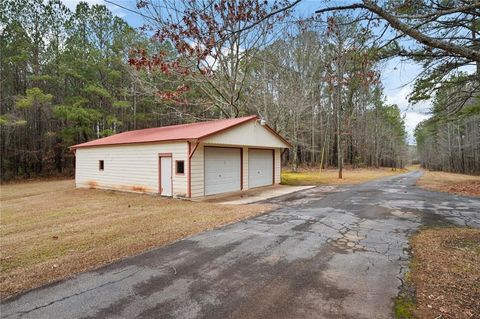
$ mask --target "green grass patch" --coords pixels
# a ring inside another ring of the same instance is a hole
[[[413,298],[406,296],[399,296],[395,298],[394,303],[394,307],[395,317],[398,319],[407,319],[414,318],[413,312],[416,306],[416,304]]]
[[[409,262],[408,269],[409,269],[404,275],[404,279],[399,292],[397,296],[394,300],[394,310],[395,318],[400,319],[406,319],[415,318],[414,312],[417,307],[417,303],[415,297],[415,289],[413,281],[413,273],[417,270],[418,266],[418,262],[415,258],[411,258]]]
[[[377,169],[373,168],[368,168],[346,169],[343,172],[343,179],[338,179],[338,170],[334,169],[326,169],[322,170],[318,169],[301,169],[297,172],[289,171],[288,170],[282,171],[281,178],[281,183],[285,185],[299,186],[302,185],[327,185],[350,184],[356,184],[366,182],[372,180],[389,176],[392,176],[406,172],[406,170],[401,170],[393,171],[389,168],[382,167]]]
[[[281,184],[286,185],[296,186],[307,185],[315,185],[325,183],[325,181],[322,181],[322,177],[320,172],[312,173],[314,172],[294,172],[291,171],[287,172],[282,172],[281,177]]]

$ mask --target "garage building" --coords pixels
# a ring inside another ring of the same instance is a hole
[[[109,189],[157,194],[178,197],[198,197],[243,190],[280,183],[281,163],[281,153],[283,149],[291,147],[289,143],[257,116],[250,116],[240,118],[228,119],[131,131],[72,146],[76,156],[76,188],[92,188]]]

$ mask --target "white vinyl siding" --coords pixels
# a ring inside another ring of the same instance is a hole
[[[100,146],[84,148],[80,148],[76,150],[76,186],[82,188],[96,188],[148,193],[159,193],[159,153],[172,153],[172,161],[179,160],[188,161],[188,146],[187,142],[176,142],[174,143],[169,143],[105,146]],[[188,168],[186,167],[185,175],[176,175],[173,171],[173,195],[181,197],[187,196],[187,180]],[[104,160],[104,170],[100,172],[98,164],[100,160]]]
[[[281,156],[282,150],[280,149],[275,149],[275,157],[274,176],[274,180],[275,184],[279,184],[281,181]]]
[[[205,167],[204,166],[205,183],[205,195],[210,195],[234,191],[239,191],[241,188],[241,150],[237,148],[226,148],[208,147],[204,149]]]
[[[192,157],[192,162],[191,164],[192,168],[191,183],[191,194],[192,198],[205,196],[204,189],[204,147],[209,147],[202,144],[204,143],[200,143],[194,153]],[[248,147],[243,147],[243,153],[242,157],[243,161],[243,190],[249,189],[249,151]],[[275,184],[280,184],[281,164],[281,153],[282,149],[277,148],[279,149],[275,149],[275,159],[274,176]]]
[[[204,139],[197,149],[192,159],[192,165],[203,160],[203,146],[222,146],[243,147],[243,190],[249,189],[249,160],[248,147],[267,148],[275,149],[275,156],[274,179],[275,184],[280,183],[281,163],[280,153],[282,149],[290,147],[275,134],[270,131],[264,126],[260,125],[257,121],[250,121],[216,134]],[[205,194],[201,183],[194,183],[194,180],[199,181],[203,180],[204,173],[202,169],[198,170],[192,167],[192,197],[204,196]]]
[[[243,152],[242,156],[243,164],[243,188],[241,189],[246,190],[249,188],[248,183],[248,168],[249,158],[248,147],[243,147]]]
[[[248,121],[250,122],[244,123],[202,140],[203,144],[233,145],[238,145],[254,147],[277,148],[288,148],[289,146],[285,143],[276,135],[270,131],[265,127],[260,125],[257,121]]]
[[[134,192],[159,194],[158,153],[172,153],[173,166],[175,170],[175,161],[185,161],[185,174],[178,174],[172,173],[173,189],[173,197],[180,197],[188,196],[188,186],[189,170],[191,166],[190,183],[191,197],[201,197],[206,195],[205,188],[205,147],[213,146],[222,147],[235,147],[243,150],[242,156],[243,164],[241,171],[243,171],[243,190],[249,189],[249,147],[275,149],[275,156],[274,177],[275,183],[280,183],[280,154],[282,149],[288,146],[277,136],[256,121],[251,121],[223,131],[201,140],[189,163],[187,141],[120,145],[114,145],[80,148],[76,149],[76,187],[110,189]],[[99,171],[99,160],[104,160],[104,171]],[[195,141],[191,141],[191,147],[195,147]],[[240,181],[237,188],[240,189]]]
[[[273,150],[267,150],[249,149],[249,163],[248,167],[249,171],[248,177],[249,183],[248,182],[249,188],[271,185],[273,184],[273,173],[274,169],[273,154]]]
[[[191,159],[191,171],[192,169],[191,178],[191,197],[199,197],[204,196],[204,146],[200,143],[197,147]],[[192,144],[192,148],[195,146]]]

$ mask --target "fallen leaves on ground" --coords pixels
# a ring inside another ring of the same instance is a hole
[[[480,318],[480,229],[459,228],[424,229],[412,238],[412,248],[413,260],[411,272],[411,279],[415,287],[417,304],[415,315],[419,318],[452,318],[465,319]]]
[[[480,181],[469,181],[471,182],[466,182],[456,183],[445,188],[447,192],[452,192],[452,193],[468,195],[473,195],[480,196]]]
[[[453,193],[463,195],[476,196],[480,196],[480,176],[476,176],[470,175],[436,171],[425,171],[424,175],[418,180],[417,185],[430,190]]]

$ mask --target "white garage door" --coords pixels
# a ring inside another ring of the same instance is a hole
[[[249,149],[248,154],[249,178],[249,188],[271,185],[273,184],[273,150],[263,150]]]
[[[230,148],[221,148],[205,147],[205,195],[209,195],[233,191],[239,191],[241,188],[241,156],[240,149]]]

